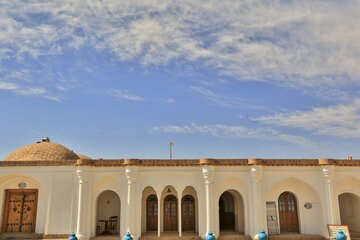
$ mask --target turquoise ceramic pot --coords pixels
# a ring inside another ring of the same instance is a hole
[[[68,239],[69,240],[78,240],[78,239],[75,234],[76,233],[72,233]]]
[[[211,231],[207,233],[205,240],[215,240],[216,239],[213,233]]]
[[[265,231],[261,230],[263,231],[260,231],[259,235],[258,233],[258,240],[268,240],[268,236],[266,235]]]
[[[123,240],[133,240],[133,239],[130,233],[128,232],[123,238]]]
[[[347,238],[347,237],[342,230],[339,230],[336,236],[336,240],[346,240]]]

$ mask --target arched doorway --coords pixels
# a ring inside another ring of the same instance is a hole
[[[106,190],[99,195],[97,201],[97,220],[96,235],[118,235],[120,231],[120,226],[119,222],[120,218],[120,199],[118,195],[114,192],[110,190]]]
[[[294,194],[286,191],[282,193],[279,197],[278,201],[279,211],[280,225],[280,229],[281,233],[299,233],[299,223],[298,219],[297,202],[296,198]]]
[[[220,227],[220,231],[225,230],[230,230],[235,231],[235,200],[232,194],[227,191],[220,196],[219,203],[219,215]]]
[[[146,202],[146,230],[149,231],[157,231],[158,227],[158,202],[157,197],[155,194],[151,194],[153,195],[148,196]]]
[[[177,231],[178,229],[178,220],[177,222],[178,217],[177,212],[178,212],[177,203],[177,198],[173,195],[169,195],[165,197],[164,202],[164,231]]]
[[[182,199],[181,207],[182,209],[182,230],[185,231],[195,231],[195,201],[192,195],[185,195]]]
[[[343,193],[338,196],[339,202],[340,213],[341,223],[349,226],[349,230],[353,233],[352,235],[360,233],[360,197],[352,193]]]

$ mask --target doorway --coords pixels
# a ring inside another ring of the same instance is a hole
[[[38,189],[9,189],[5,191],[5,203],[3,213],[3,217],[2,232],[20,232],[35,233],[36,218],[37,208]]]
[[[343,193],[338,196],[340,213],[341,223],[349,226],[349,230],[352,234],[353,235],[359,236],[360,234],[360,198],[359,196],[352,193]]]
[[[119,235],[120,229],[120,215],[121,203],[118,194],[113,191],[109,190],[105,190],[98,196],[97,201],[97,216],[96,235]]]
[[[225,230],[235,231],[235,200],[232,194],[227,191],[220,196],[219,203],[219,215],[220,227],[220,231]]]
[[[279,208],[280,228],[280,232],[283,233],[299,233],[299,224],[298,217],[297,202],[296,198],[294,194],[286,191],[282,193],[279,197],[278,202]]]
[[[178,213],[177,202],[177,198],[173,195],[167,195],[164,201],[164,231],[177,231],[178,229],[178,223],[177,218],[178,220],[177,211]]]
[[[195,202],[194,198],[190,195],[185,195],[182,199],[182,230],[185,231],[195,231]]]
[[[157,197],[154,193],[147,198],[146,205],[147,212],[146,219],[146,230],[149,231],[157,231],[158,227],[158,202]]]

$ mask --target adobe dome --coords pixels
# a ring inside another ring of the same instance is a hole
[[[51,143],[49,138],[44,138],[42,141],[30,144],[22,147],[16,150],[6,157],[3,161],[52,161],[73,160],[81,159],[76,153],[62,145],[52,142]]]
[[[81,159],[91,160],[91,158],[87,156],[82,154],[76,153],[80,160]]]

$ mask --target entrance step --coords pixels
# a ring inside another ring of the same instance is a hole
[[[160,240],[158,239],[165,240],[201,240],[201,237],[198,236],[198,233],[194,232],[183,232],[181,238],[178,233],[179,232],[162,232],[160,235],[160,237],[157,236],[157,232],[146,232],[148,233],[144,233],[139,239],[140,240]]]
[[[297,234],[282,234],[280,235],[273,235],[269,236],[269,240],[325,240],[326,238],[322,236],[316,235]]]
[[[230,231],[225,230],[221,231],[219,237],[216,239],[221,240],[251,240],[252,238],[250,236],[244,235],[245,234],[240,232],[234,231]]]
[[[119,240],[123,238],[119,236],[97,236],[90,239],[93,240]]]
[[[251,240],[253,239],[249,236],[245,235],[220,235],[218,239],[221,240]]]
[[[42,234],[30,233],[4,233],[0,234],[0,239],[3,240],[35,240],[42,239]]]

